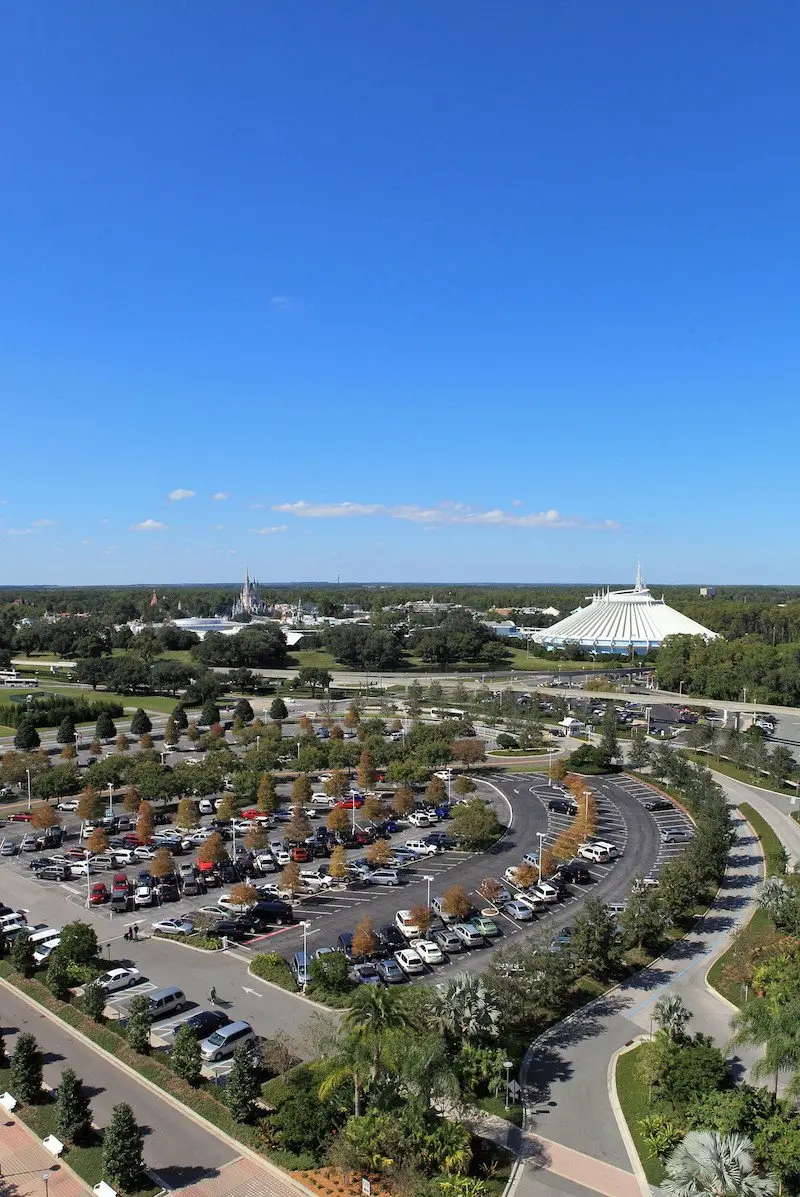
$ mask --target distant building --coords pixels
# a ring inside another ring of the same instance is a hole
[[[707,640],[716,638],[717,634],[667,605],[663,597],[659,599],[653,597],[643,581],[641,569],[637,568],[636,582],[633,589],[613,592],[605,591],[594,594],[588,604],[536,635],[535,639],[546,647],[564,649],[573,644],[593,653],[644,654],[651,649],[657,649],[669,635],[700,635]]]
[[[700,596],[710,598],[716,597],[716,588],[711,586],[704,586],[699,589]]]
[[[249,571],[246,571],[245,580],[241,593],[234,603],[231,614],[232,618],[244,614],[252,616],[265,616],[268,611],[268,605],[261,599],[256,581],[249,578]]]

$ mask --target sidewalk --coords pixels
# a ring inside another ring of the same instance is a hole
[[[46,1190],[48,1197],[84,1197],[93,1191],[64,1164],[56,1159],[41,1144],[33,1132],[12,1114],[4,1113],[0,1117],[0,1163],[2,1167],[0,1183],[0,1192],[5,1197],[45,1197]],[[47,1191],[43,1179],[44,1174],[48,1174]]]

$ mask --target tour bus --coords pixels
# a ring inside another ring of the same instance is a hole
[[[0,685],[9,687],[30,688],[34,688],[38,687],[39,683],[37,678],[25,677],[19,675],[16,670],[0,670]]]

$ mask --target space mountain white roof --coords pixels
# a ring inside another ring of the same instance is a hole
[[[670,635],[699,635],[708,640],[716,638],[717,634],[667,605],[664,598],[654,598],[644,584],[641,569],[637,569],[636,583],[632,590],[598,592],[591,597],[588,605],[580,608],[559,622],[535,635],[535,640],[545,646],[562,648],[566,643],[577,644],[589,650],[604,651],[657,648]]]

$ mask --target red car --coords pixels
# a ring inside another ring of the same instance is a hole
[[[262,813],[256,808],[249,808],[242,811],[240,817],[244,819],[251,820],[258,818]]]
[[[32,821],[34,815],[30,812],[18,812],[8,815],[8,822],[18,822],[27,823]]]
[[[107,885],[103,882],[93,883],[90,890],[90,905],[94,906],[104,904],[109,898],[109,893]]]
[[[346,810],[359,809],[363,806],[363,798],[350,797],[342,800],[336,803],[337,808]]]
[[[311,858],[308,849],[302,845],[298,845],[291,849],[291,857],[293,861],[300,863],[305,863],[309,862]]]

